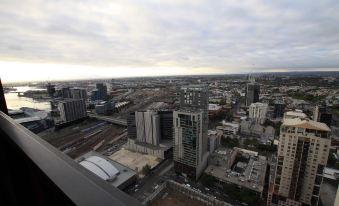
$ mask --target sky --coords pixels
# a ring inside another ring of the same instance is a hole
[[[0,0],[0,76],[3,82],[73,79],[104,78],[146,76],[246,73],[257,72],[304,71],[339,71],[339,0],[312,1],[308,0],[224,0],[187,0],[84,0],[78,1],[60,0],[56,1],[36,0]]]

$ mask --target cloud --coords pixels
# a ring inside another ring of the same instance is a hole
[[[189,69],[192,74],[201,73],[203,67],[218,73],[237,71],[266,71],[282,69],[289,70],[305,70],[317,68],[330,69],[339,69],[339,2],[335,0],[313,1],[284,1],[246,0],[242,1],[232,0],[224,1],[220,0],[210,1],[192,0],[188,1],[170,0],[163,1],[141,0],[126,0],[106,1],[102,0],[68,1],[64,0],[58,1],[26,0],[28,1],[7,0],[0,3],[0,61],[5,62],[38,63],[68,65],[83,65],[100,68],[113,68],[125,67],[142,70],[147,67],[159,69],[151,71],[156,73],[163,68],[173,67]]]

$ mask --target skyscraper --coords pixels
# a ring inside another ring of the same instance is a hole
[[[280,133],[277,162],[274,176],[271,177],[268,196],[268,205],[274,206],[281,205],[291,205],[295,206],[308,205],[318,205],[319,199],[319,192],[323,177],[324,168],[327,162],[331,142],[329,137],[330,129],[326,124],[306,119],[295,117],[297,118],[285,118],[281,127]]]
[[[207,134],[208,128],[208,87],[204,85],[189,85],[181,88],[179,92],[180,94],[180,110],[174,111],[173,115],[174,135],[174,168],[176,172],[184,174],[193,179],[198,179],[205,168],[207,163],[208,154],[208,138]]]
[[[253,83],[249,83],[246,85],[245,98],[245,105],[248,106],[252,104],[253,103],[259,102],[260,85],[258,83],[252,82]]]

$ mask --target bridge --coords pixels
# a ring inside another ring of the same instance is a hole
[[[118,125],[125,126],[127,126],[127,120],[115,118],[110,116],[105,116],[93,114],[88,114],[88,116],[94,118],[105,121]]]

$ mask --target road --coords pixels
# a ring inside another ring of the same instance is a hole
[[[169,178],[166,174],[173,168],[174,164],[172,160],[168,159],[162,162],[158,167],[153,170],[152,171],[150,175],[142,179],[138,182],[137,187],[129,188],[126,192],[128,193],[140,201],[142,201],[152,193],[155,186],[159,185]]]

